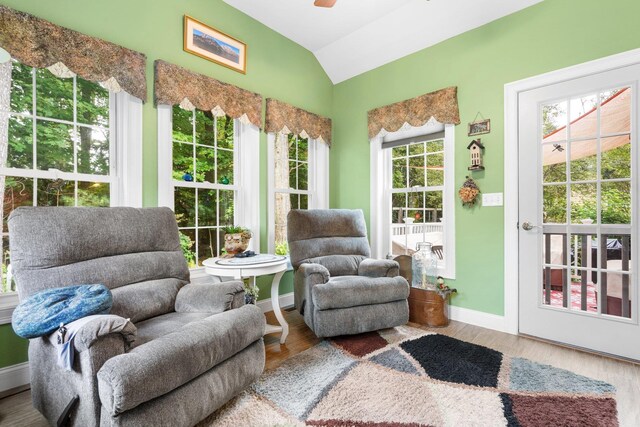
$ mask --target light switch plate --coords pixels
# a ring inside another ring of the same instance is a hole
[[[482,196],[482,205],[487,207],[494,206],[503,206],[503,193],[484,193]]]

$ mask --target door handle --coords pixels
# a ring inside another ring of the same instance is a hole
[[[540,226],[534,225],[532,224],[528,221],[524,221],[521,226],[523,230],[528,231],[532,230],[535,228],[543,228]]]

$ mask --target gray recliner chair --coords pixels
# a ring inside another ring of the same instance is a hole
[[[70,426],[191,426],[205,418],[257,379],[264,370],[265,354],[263,339],[265,320],[260,308],[244,305],[244,289],[241,282],[196,285],[189,284],[190,274],[180,246],[178,229],[173,212],[167,208],[97,208],[21,207],[12,212],[9,219],[12,268],[20,299],[44,289],[83,284],[103,284],[110,288],[113,298],[111,314],[102,316],[81,326],[74,339],[76,354],[72,372],[57,366],[57,350],[54,340],[47,337],[29,340],[29,353],[33,404],[51,423],[55,422],[77,395],[80,399],[70,412]]]
[[[295,306],[304,317],[306,323],[318,337],[328,337],[355,334],[403,325],[409,321],[408,297],[409,286],[406,280],[399,276],[399,267],[396,261],[371,259],[365,220],[362,210],[291,210],[288,215],[287,230],[291,261],[295,270],[294,283]]]

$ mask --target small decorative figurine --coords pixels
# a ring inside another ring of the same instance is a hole
[[[182,177],[184,181],[188,182],[192,182],[194,179],[193,180],[193,175],[187,172]]]
[[[224,185],[228,185],[230,182],[230,181],[227,176],[223,176],[220,180],[220,183]]]
[[[479,139],[473,141],[466,147],[470,150],[471,166],[468,167],[468,170],[472,171],[479,170],[484,170],[483,161],[483,154],[484,146]]]

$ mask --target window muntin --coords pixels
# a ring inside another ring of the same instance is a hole
[[[274,247],[277,254],[285,255],[289,253],[287,241],[287,215],[291,209],[309,209],[310,200],[313,196],[311,191],[313,187],[309,181],[310,162],[313,162],[312,155],[314,141],[295,135],[289,135],[278,133],[274,139],[274,154],[273,158],[274,182],[273,194],[274,198],[274,219],[275,223],[274,242]]]
[[[444,214],[444,178],[445,166],[444,139],[427,140],[391,148],[391,249],[392,255],[410,254],[414,252],[417,243],[423,241],[431,242],[435,246],[443,246],[444,238],[444,229],[442,221]]]
[[[0,188],[3,202],[2,275],[0,293],[15,291],[14,284],[7,281],[7,269],[10,262],[7,219],[11,211],[19,206],[109,206],[112,199],[112,188],[115,181],[112,118],[112,95],[98,84],[77,77],[59,78],[46,69],[35,69],[13,61],[11,67],[11,88],[8,109],[0,112],[5,114],[8,140],[2,142],[0,161]]]
[[[192,268],[200,266],[205,259],[219,256],[224,253],[223,228],[234,224],[237,192],[236,181],[236,125],[233,119],[227,116],[217,117],[211,113],[198,110],[189,111],[174,105],[173,110],[172,147],[172,172],[174,192],[174,209],[181,236],[181,242],[187,261]]]

